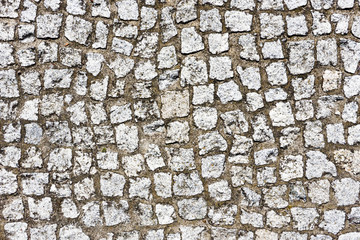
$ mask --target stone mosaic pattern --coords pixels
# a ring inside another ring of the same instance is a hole
[[[229,240],[360,240],[360,125],[359,121],[360,81],[359,69],[360,53],[360,1],[348,0],[115,0],[0,0],[0,239],[19,240],[126,240],[198,240],[202,239]]]

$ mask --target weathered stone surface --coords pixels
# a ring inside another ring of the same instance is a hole
[[[209,240],[342,240],[359,239],[360,145],[359,102],[360,90],[360,19],[358,2],[353,0],[140,0],[66,0],[2,0],[0,7],[0,239],[21,240],[91,240]]]

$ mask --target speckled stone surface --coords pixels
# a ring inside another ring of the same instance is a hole
[[[360,2],[351,0],[78,0],[1,0],[0,5],[0,239],[21,240],[256,240],[360,240],[360,133],[359,112],[360,90]]]

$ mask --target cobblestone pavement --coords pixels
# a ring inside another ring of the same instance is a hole
[[[206,240],[360,240],[360,125],[358,116],[360,96],[360,2],[352,0],[66,0],[0,0],[0,239],[19,240],[139,240]]]

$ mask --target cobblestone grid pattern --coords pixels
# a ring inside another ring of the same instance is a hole
[[[359,114],[360,88],[360,2],[351,0],[60,0],[0,0],[0,239],[19,240],[181,240],[360,240],[360,131]]]

